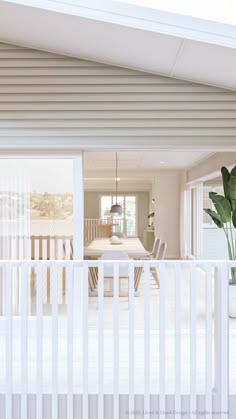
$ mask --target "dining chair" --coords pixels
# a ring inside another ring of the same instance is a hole
[[[112,224],[100,224],[102,223],[98,224],[98,230],[99,238],[109,238],[112,234],[112,226],[113,228]]]
[[[157,241],[158,240],[156,236],[155,236],[153,244],[152,251],[148,254],[151,256],[155,255],[154,254],[155,248]]]
[[[157,237],[155,243],[152,254],[150,254],[151,258],[153,259],[157,259],[159,254],[162,242],[160,238],[157,239]]]
[[[164,243],[160,244],[159,249],[156,253],[156,255],[155,259],[158,260],[163,260],[165,257],[167,249],[167,243],[163,242]],[[150,271],[152,275],[155,280],[158,287],[159,289],[160,287],[160,282],[157,268],[151,266]]]
[[[113,260],[111,261],[120,260],[129,260],[129,257],[127,253],[123,251],[108,251],[103,253],[100,259],[101,260],[106,261]],[[110,289],[105,290],[110,294],[113,295],[114,281],[114,270],[113,268],[114,264],[112,263],[108,263],[104,264],[104,270],[103,272],[104,280],[108,280],[110,283]],[[126,263],[123,263],[119,264],[119,280],[123,279],[124,278],[129,279],[129,265]],[[119,282],[119,295],[121,292],[120,280]]]
[[[113,261],[118,260],[128,260],[130,259],[127,253],[123,251],[107,251],[102,254],[100,260],[109,261],[109,260]],[[114,270],[113,266],[114,266],[113,262],[104,264],[104,280],[110,280],[111,285],[109,290],[105,290],[107,296],[113,296],[113,286]],[[119,279],[125,278],[129,281],[129,263],[120,263],[119,266]],[[136,291],[138,290],[138,286],[142,272],[142,267],[134,267],[134,290]],[[93,283],[97,285],[98,281],[98,267],[90,267],[89,269]],[[119,283],[119,294],[121,294],[120,281]],[[129,296],[129,292],[124,296]]]

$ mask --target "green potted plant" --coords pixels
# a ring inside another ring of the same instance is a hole
[[[214,205],[215,211],[208,208],[203,210],[210,216],[217,227],[223,229],[227,242],[229,260],[236,260],[236,166],[229,172],[225,166],[221,168],[222,179],[223,183],[224,195],[220,195],[214,192],[209,192],[209,197]],[[229,315],[232,317],[236,317],[236,268],[232,267],[231,270],[231,278],[229,286]]]
[[[154,212],[153,212],[149,214],[148,217],[149,223],[149,227],[152,227],[153,225],[153,218],[155,214]]]

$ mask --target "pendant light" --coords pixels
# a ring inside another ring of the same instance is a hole
[[[122,209],[121,204],[120,206],[117,202],[118,183],[118,179],[117,174],[118,168],[117,155],[117,151],[116,153],[116,179],[115,177],[116,181],[116,202],[115,204],[111,206],[110,213],[113,215],[117,214],[120,215],[122,214]]]

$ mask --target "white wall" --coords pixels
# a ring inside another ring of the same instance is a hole
[[[154,221],[156,236],[167,243],[167,258],[173,259],[180,258],[180,183],[182,171],[176,170],[161,170],[156,173],[154,181],[153,189],[155,201],[155,216]]]

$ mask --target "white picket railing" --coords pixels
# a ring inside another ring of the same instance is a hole
[[[71,419],[83,418],[102,419],[133,418],[136,410],[137,417],[154,418],[166,418],[169,410],[175,411],[173,418],[196,418],[196,412],[203,404],[206,418],[233,418],[235,412],[228,414],[229,381],[236,374],[233,370],[229,376],[228,274],[232,262],[175,261],[61,261],[0,261],[0,276],[2,311],[0,318],[0,397],[4,395],[4,403],[0,403],[0,419],[56,419],[60,418]],[[113,266],[113,297],[104,296],[104,270],[108,263]],[[66,295],[64,307],[58,304],[58,278],[62,269],[66,269]],[[43,276],[46,269],[50,269],[50,302],[45,304],[43,298]],[[121,265],[127,264],[128,278],[122,280],[127,293],[126,297],[119,297],[120,280],[119,273]],[[14,288],[16,279],[20,279],[20,310],[14,316]],[[90,272],[97,273],[98,282],[92,295],[88,286]],[[150,267],[157,267],[160,280],[160,289],[153,283],[150,274]],[[36,274],[36,297],[31,295],[30,283],[33,268]],[[140,285],[137,282],[136,268],[143,269]],[[203,286],[201,298],[197,297],[200,282]],[[215,417],[215,411],[221,412]]]

